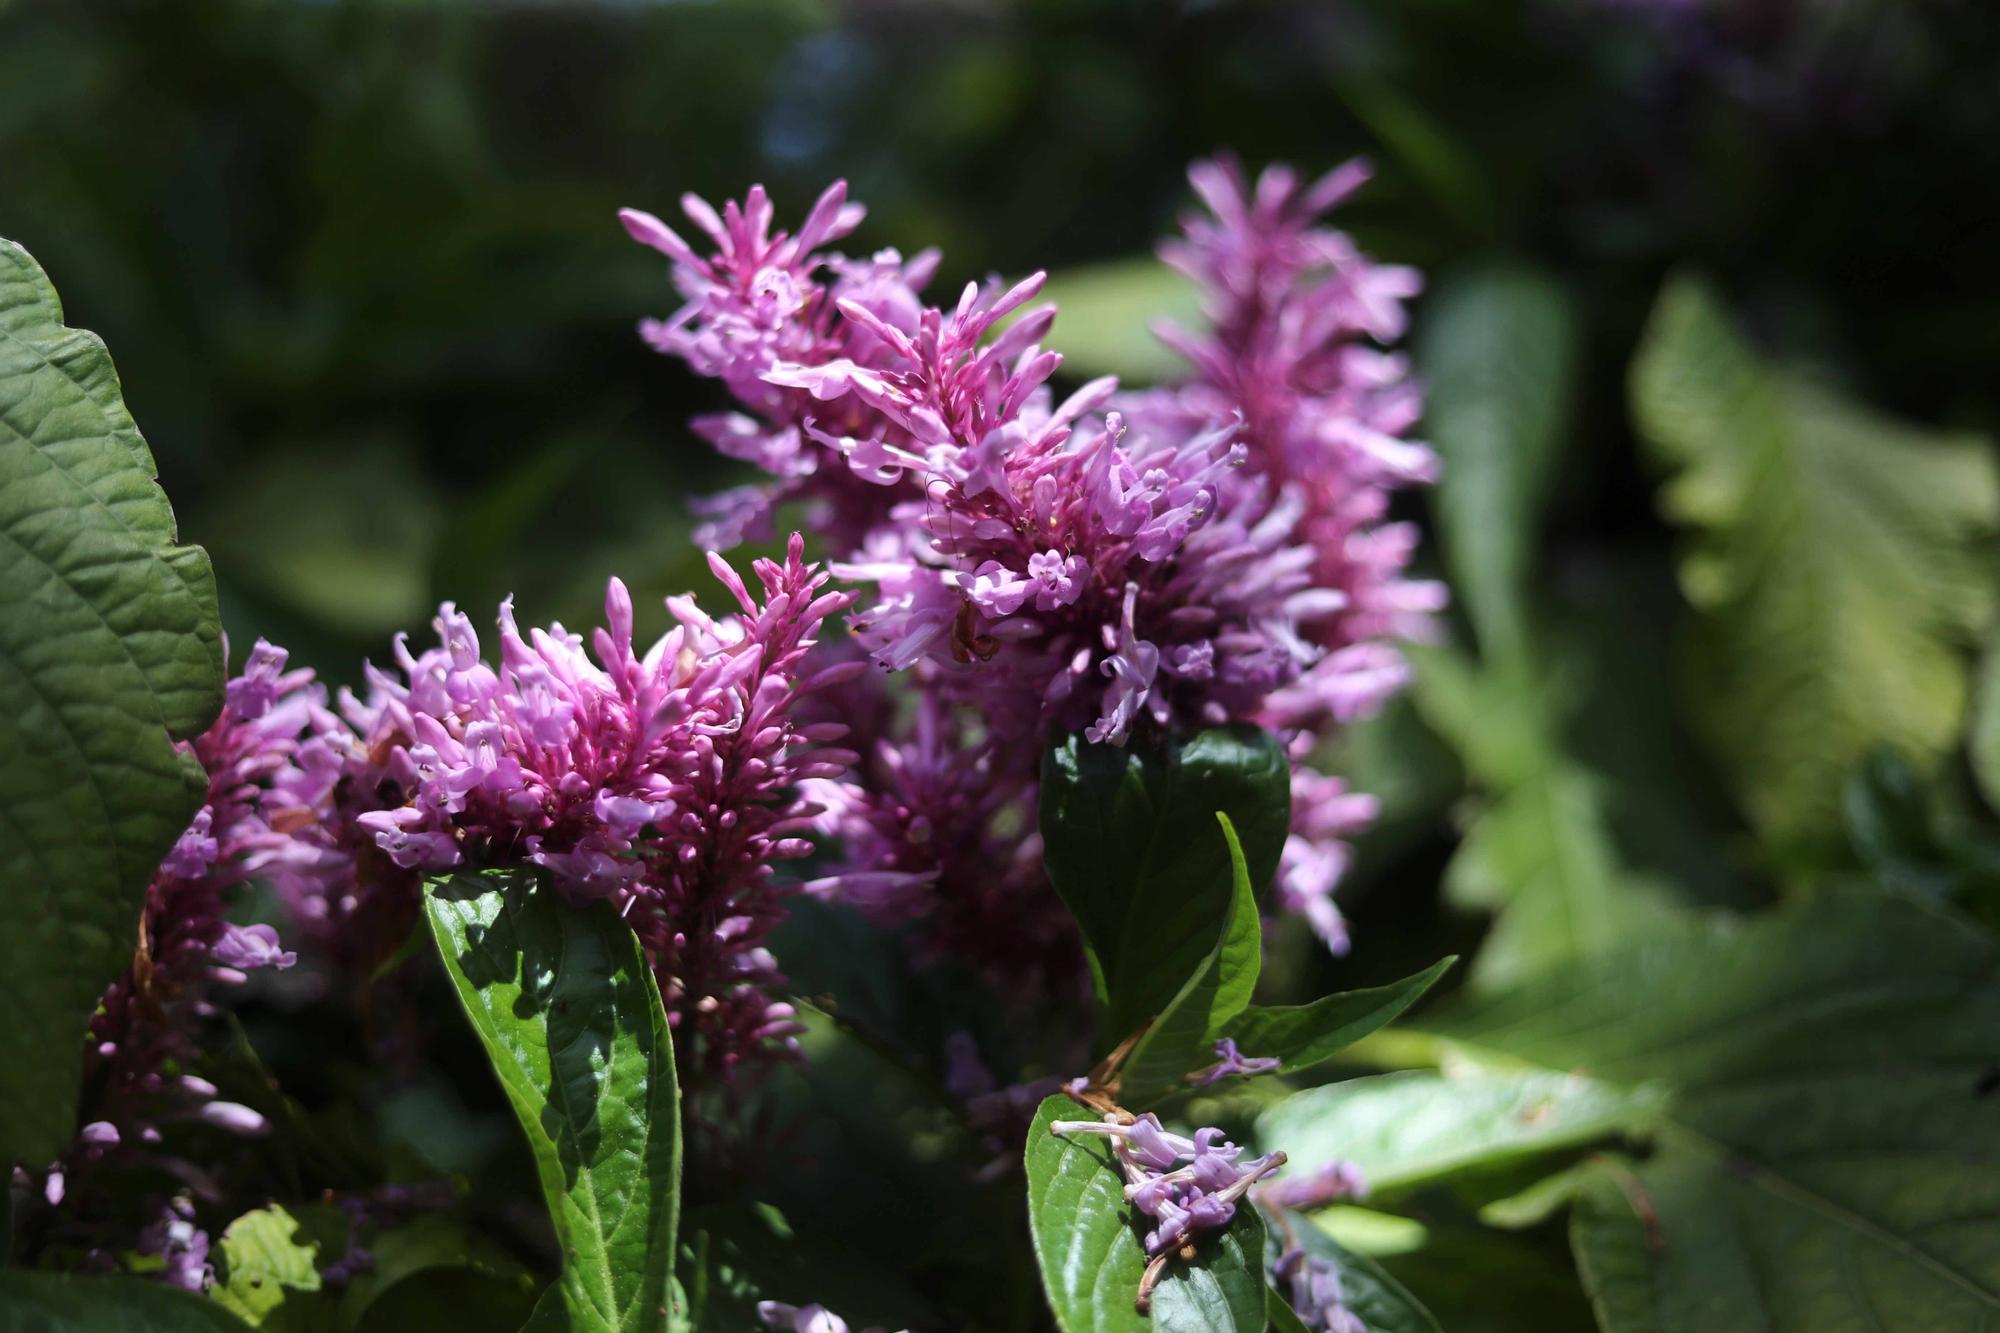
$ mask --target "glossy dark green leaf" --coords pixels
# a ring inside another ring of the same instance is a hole
[[[1134,1302],[1146,1263],[1134,1211],[1123,1199],[1123,1181],[1105,1136],[1088,1134],[1057,1136],[1048,1127],[1057,1120],[1094,1119],[1091,1113],[1064,1096],[1044,1100],[1029,1130],[1025,1154],[1031,1238],[1050,1306],[1063,1333],[1141,1333],[1154,1327],[1181,1330],[1215,1329],[1222,1333],[1260,1333],[1264,1326],[1263,1225],[1254,1208],[1241,1207],[1228,1229],[1202,1239],[1192,1266],[1175,1261],[1154,1295],[1152,1316],[1139,1313]]]
[[[1644,1161],[1607,1161],[1583,1186],[1572,1220],[1572,1240],[1601,1322],[1610,1333],[1721,1333],[1852,1328],[1973,1329],[2000,1322],[2000,1118],[1992,1108],[1993,1033],[2000,1030],[2000,949],[1993,938],[1917,901],[1876,891],[1826,892],[1751,926],[1668,933],[1581,963],[1431,1027],[1442,1056],[1533,1067],[1621,1090],[1659,1085],[1670,1100],[1650,1128],[1655,1150]]]
[[[1250,1006],[1228,1023],[1225,1030],[1244,1055],[1283,1060],[1282,1073],[1306,1070],[1392,1022],[1418,1000],[1458,960],[1449,956],[1425,971],[1384,986],[1333,993],[1299,1006]]]
[[[668,1328],[680,1166],[679,1110],[670,1036],[656,985],[636,938],[607,904],[572,908],[525,869],[454,874],[425,889],[426,914],[452,982],[534,1152],[541,1185],[565,1258],[560,1288],[574,1333],[637,1333]]]
[[[1227,814],[1241,842],[1253,891],[1271,883],[1290,822],[1289,762],[1273,738],[1253,727],[1208,730],[1160,751],[1087,744],[1073,735],[1057,743],[1044,755],[1040,818],[1050,878],[1079,923],[1090,957],[1100,1002],[1099,1042],[1107,1049],[1164,1010],[1214,947],[1217,930],[1228,914],[1233,875],[1227,844],[1215,834],[1215,813]]]
[[[156,1282],[128,1277],[79,1277],[27,1271],[0,1272],[0,1333],[243,1333],[250,1327],[211,1300]]]
[[[1428,301],[1415,356],[1427,388],[1426,433],[1445,464],[1436,493],[1440,537],[1456,596],[1474,622],[1482,656],[1490,660],[1519,660],[1527,651],[1529,597],[1543,510],[1554,478],[1568,419],[1577,340],[1575,316],[1562,288],[1548,276],[1526,268],[1485,268],[1453,276]]]
[[[1132,1107],[1143,1108],[1164,1094],[1184,1087],[1184,1075],[1211,1062],[1216,1035],[1247,1008],[1261,969],[1262,927],[1239,840],[1227,817],[1218,814],[1219,835],[1225,840],[1231,863],[1232,895],[1215,946],[1137,1043],[1122,1067],[1120,1098]]]
[[[177,753],[172,740],[194,737],[212,721],[222,701],[222,663],[213,574],[200,548],[176,545],[175,517],[155,480],[154,460],[122,400],[116,371],[101,340],[65,326],[56,292],[26,250],[0,239],[0,608],[0,882],[0,1010],[11,1017],[0,1029],[0,1161],[47,1162],[73,1134],[82,1042],[89,1018],[105,987],[131,960],[146,883],[204,799],[206,784],[198,763]]]

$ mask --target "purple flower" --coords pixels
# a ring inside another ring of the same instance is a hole
[[[1366,1325],[1346,1307],[1337,1263],[1327,1258],[1310,1254],[1298,1245],[1285,1248],[1273,1267],[1273,1276],[1287,1288],[1289,1304],[1307,1328],[1328,1333],[1367,1333]]]
[[[1299,1210],[1313,1210],[1344,1199],[1364,1198],[1368,1193],[1368,1184],[1360,1168],[1350,1161],[1337,1160],[1303,1177],[1281,1177],[1261,1186],[1257,1193],[1257,1201],[1270,1207]]]
[[[345,702],[353,783],[388,798],[351,820],[385,860],[409,872],[435,872],[463,865],[531,864],[546,869],[560,890],[576,900],[609,899],[635,928],[654,965],[681,1051],[683,1079],[729,1079],[740,1060],[794,1049],[795,1013],[767,993],[783,980],[762,941],[783,912],[773,865],[805,855],[815,809],[798,794],[805,784],[838,781],[855,756],[832,746],[846,726],[802,721],[800,702],[853,674],[859,663],[806,673],[806,658],[825,619],[849,605],[850,594],[823,591],[827,576],[804,562],[796,534],[785,562],[756,561],[761,602],[718,555],[709,565],[739,606],[737,614],[714,619],[686,596],[667,599],[677,627],[642,654],[633,646],[633,608],[624,584],[612,579],[592,647],[559,625],[522,634],[508,601],[499,608],[498,656],[489,665],[471,620],[447,602],[434,622],[440,645],[416,656],[398,639],[400,679],[370,667],[370,697]]]
[[[759,1302],[756,1308],[761,1322],[769,1329],[784,1330],[788,1333],[849,1333],[849,1326],[845,1321],[821,1305],[815,1304],[799,1307],[769,1300]],[[860,1333],[881,1333],[881,1329],[865,1329]]]
[[[1224,1037],[1215,1043],[1216,1063],[1188,1075],[1187,1080],[1198,1088],[1209,1087],[1225,1078],[1237,1076],[1246,1077],[1275,1072],[1282,1067],[1282,1060],[1274,1057],[1245,1057],[1241,1055],[1234,1040]]]
[[[158,1257],[164,1263],[158,1278],[170,1285],[194,1292],[201,1292],[213,1278],[213,1271],[208,1262],[209,1240],[206,1232],[196,1225],[193,1204],[185,1194],[171,1200],[139,1235],[136,1248],[140,1254]]]
[[[1285,1156],[1280,1152],[1242,1162],[1240,1148],[1224,1140],[1219,1129],[1201,1128],[1192,1139],[1165,1131],[1153,1113],[1133,1118],[1107,1114],[1102,1121],[1055,1121],[1049,1127],[1056,1135],[1101,1134],[1112,1138],[1115,1158],[1127,1181],[1124,1197],[1154,1222],[1144,1239],[1147,1254],[1156,1257],[1170,1254],[1203,1232],[1225,1228],[1233,1218],[1236,1204],[1259,1180],[1283,1166]]]

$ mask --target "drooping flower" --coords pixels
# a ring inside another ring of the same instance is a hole
[[[1282,1067],[1282,1060],[1275,1057],[1247,1057],[1242,1055],[1234,1041],[1225,1037],[1215,1043],[1216,1062],[1187,1076],[1187,1081],[1197,1088],[1207,1088],[1227,1077],[1249,1077],[1275,1072]]]
[[[823,591],[827,576],[802,560],[802,540],[794,534],[785,562],[756,561],[761,602],[718,555],[710,568],[737,602],[740,613],[714,619],[685,596],[667,599],[677,626],[641,656],[633,647],[633,607],[623,583],[612,579],[592,653],[562,625],[520,633],[509,601],[500,606],[498,664],[486,662],[472,621],[447,602],[435,622],[441,644],[417,656],[396,641],[400,678],[371,667],[369,699],[346,701],[357,740],[352,757],[373,781],[382,805],[355,818],[386,859],[407,872],[433,873],[464,865],[539,865],[571,899],[612,901],[636,930],[658,974],[688,1081],[730,1078],[740,1060],[786,1052],[798,1030],[791,1008],[768,994],[782,979],[763,941],[783,912],[773,864],[805,855],[813,809],[798,796],[799,784],[842,776],[854,755],[832,746],[846,731],[840,722],[799,723],[798,701],[854,673],[855,663],[808,674],[806,659],[826,618],[851,602],[851,594]]]
[[[822,1305],[814,1304],[799,1307],[767,1300],[758,1302],[757,1309],[759,1318],[766,1328],[793,1333],[849,1333],[849,1324]],[[880,1328],[861,1329],[859,1333],[883,1333]]]
[[[1282,1152],[1242,1161],[1242,1150],[1214,1128],[1199,1128],[1191,1138],[1164,1130],[1157,1116],[1149,1112],[1135,1118],[1109,1112],[1099,1121],[1053,1121],[1049,1127],[1056,1135],[1101,1134],[1111,1138],[1117,1162],[1126,1179],[1125,1198],[1156,1221],[1144,1241],[1149,1256],[1169,1255],[1201,1232],[1223,1228],[1234,1218],[1235,1207],[1253,1185],[1285,1164]]]
[[[1350,1161],[1336,1160],[1304,1176],[1280,1176],[1261,1185],[1256,1193],[1256,1201],[1268,1207],[1307,1211],[1314,1210],[1344,1199],[1365,1198],[1369,1191],[1367,1180],[1359,1167]]]
[[[1318,1333],[1368,1333],[1367,1326],[1345,1305],[1339,1267],[1335,1261],[1295,1245],[1284,1248],[1273,1266],[1272,1275],[1286,1289],[1289,1304],[1305,1327]]]
[[[1352,857],[1348,840],[1371,826],[1380,808],[1377,797],[1351,791],[1345,780],[1317,772],[1301,762],[1293,764],[1290,830],[1280,858],[1277,886],[1279,903],[1284,910],[1304,918],[1333,955],[1345,955],[1350,947],[1345,919],[1334,902],[1334,893]]]

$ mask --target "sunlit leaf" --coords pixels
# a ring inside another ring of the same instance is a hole
[[[1689,647],[1688,693],[1703,731],[1749,817],[1780,854],[1810,866],[1838,832],[1841,784],[1868,747],[1887,742],[1925,763],[1957,743],[1968,695],[1967,649],[1994,606],[1993,536],[2000,527],[2000,481],[1989,441],[1934,435],[1875,415],[1810,379],[1768,368],[1740,339],[1712,291],[1684,278],[1664,290],[1632,368],[1631,393],[1634,422],[1653,455],[1672,475],[1661,495],[1662,509],[1688,532],[1680,583],[1695,612]]]
[[[201,804],[207,786],[199,765],[172,744],[202,732],[221,706],[222,664],[213,575],[200,548],[176,545],[174,515],[154,479],[154,461],[124,404],[111,358],[95,335],[64,327],[56,291],[25,249],[0,240],[0,608],[0,881],[0,1010],[10,1017],[0,1028],[0,1161],[48,1162],[73,1135],[83,1036],[105,986],[131,962],[146,883]]]

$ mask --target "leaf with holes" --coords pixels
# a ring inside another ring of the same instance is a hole
[[[541,1185],[565,1259],[558,1287],[574,1333],[644,1333],[668,1328],[680,1174],[679,1107],[670,1036],[656,985],[636,938],[607,903],[575,909],[527,870],[491,870],[440,878],[424,891],[428,920],[452,983],[533,1150]]]
[[[47,1162],[74,1133],[82,1043],[91,1013],[106,987],[131,960],[147,882],[205,798],[201,768],[172,744],[204,731],[222,704],[222,660],[213,575],[200,548],[176,545],[175,518],[155,479],[153,459],[122,400],[117,376],[103,343],[90,333],[64,327],[57,293],[26,250],[0,239],[0,607],[0,849],[0,1008],[11,1020],[0,1026],[0,1160]]]

